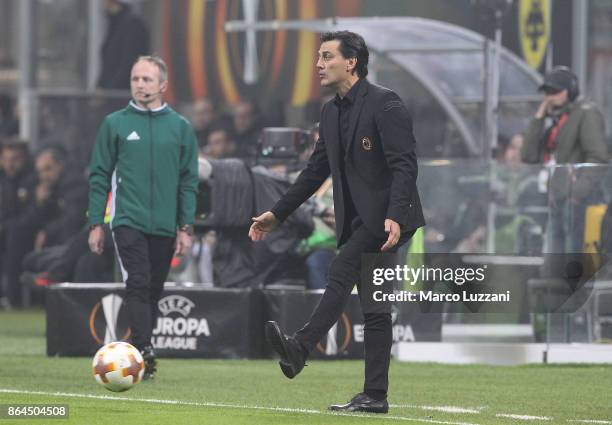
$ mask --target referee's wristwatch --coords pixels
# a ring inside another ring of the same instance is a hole
[[[186,224],[179,227],[179,230],[186,233],[190,236],[193,236],[194,234],[194,229],[193,225],[187,224]]]

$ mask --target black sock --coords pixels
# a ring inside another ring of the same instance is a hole
[[[388,397],[387,396],[386,392],[382,390],[364,390],[365,394],[374,399],[380,401],[384,400]]]

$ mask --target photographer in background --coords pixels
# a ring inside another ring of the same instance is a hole
[[[594,104],[580,97],[578,78],[569,68],[560,66],[553,69],[545,75],[543,84],[538,89],[544,93],[544,98],[524,134],[524,143],[522,149],[522,161],[529,163],[542,163],[552,171],[549,182],[549,193],[550,215],[548,230],[548,253],[580,252],[582,248],[583,234],[586,206],[600,201],[599,183],[601,179],[597,167],[579,169],[570,166],[556,167],[557,165],[587,163],[608,163],[609,155],[605,141],[603,116]]]

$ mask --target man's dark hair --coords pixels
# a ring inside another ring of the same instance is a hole
[[[211,123],[208,129],[207,134],[207,138],[213,133],[219,131],[223,131],[229,141],[233,141],[235,138],[235,132],[232,127],[230,123],[223,119],[217,119]]]
[[[353,32],[347,31],[334,31],[332,32],[326,32],[321,35],[321,42],[336,40],[340,41],[339,50],[345,59],[356,58],[357,60],[356,66],[352,72],[356,71],[358,76],[362,78],[366,77],[368,73],[368,69],[369,53],[368,48],[362,36]]]
[[[0,139],[0,154],[4,150],[18,150],[22,152],[22,153],[26,155],[29,153],[27,141],[20,139],[16,137],[7,137],[9,138]]]
[[[50,146],[45,146],[40,149],[36,154],[36,158],[39,158],[42,154],[49,153],[52,157],[55,162],[59,164],[65,164],[68,158],[68,154],[66,150],[63,146],[55,145],[48,145]]]

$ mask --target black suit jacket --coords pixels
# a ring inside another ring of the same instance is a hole
[[[350,237],[350,230],[345,230],[345,203],[341,179],[341,161],[344,161],[345,177],[357,212],[367,229],[375,235],[383,238],[387,237],[383,227],[386,217],[399,223],[403,232],[413,230],[425,224],[416,184],[418,169],[411,118],[399,96],[392,91],[364,80],[360,86],[350,111],[349,142],[344,158],[339,157],[341,152],[338,127],[338,108],[333,100],[326,103],[321,114],[320,137],[306,167],[286,193],[271,210],[281,222],[315,192],[331,173],[332,177],[338,247]]]

